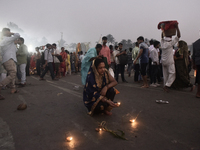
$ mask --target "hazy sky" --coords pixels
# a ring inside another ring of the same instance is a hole
[[[76,42],[92,42],[92,46],[94,46],[94,42],[99,40],[100,35],[112,34],[119,43],[123,39],[130,39],[134,42],[138,36],[142,35],[146,38],[152,38],[160,40],[160,32],[157,28],[157,24],[161,21],[170,20],[178,20],[182,36],[181,39],[190,44],[199,38],[200,22],[200,0],[122,0],[50,0],[0,0],[0,30],[9,22],[14,22],[30,36],[37,37],[47,37],[50,43],[58,41],[60,38],[60,32],[64,32],[64,38],[67,43]]]

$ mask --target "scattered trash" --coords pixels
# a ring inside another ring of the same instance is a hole
[[[173,140],[172,143],[176,144],[178,142],[175,140]]]
[[[76,85],[76,87],[75,85],[73,89],[78,91],[80,86],[78,85]]]
[[[59,96],[64,93],[58,93],[57,96]]]
[[[156,103],[161,104],[169,104],[169,102],[167,101],[160,100],[156,100]]]
[[[17,108],[17,110],[25,110],[27,107],[27,105],[23,103],[24,104],[20,104]]]

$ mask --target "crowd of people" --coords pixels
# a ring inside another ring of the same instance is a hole
[[[173,40],[171,36],[165,36],[163,31],[161,37],[161,43],[157,40],[152,40],[148,43],[144,43],[144,37],[138,37],[134,47],[131,47],[127,49],[123,49],[123,44],[118,42],[118,45],[111,45],[107,46],[107,37],[102,37],[102,44],[97,44],[95,48],[90,48],[84,56],[82,51],[71,53],[63,47],[59,50],[56,44],[47,44],[44,46],[36,47],[34,55],[29,53],[26,45],[24,44],[25,40],[17,33],[11,33],[9,28],[4,28],[2,31],[3,36],[0,42],[0,90],[10,87],[12,93],[17,93],[16,85],[23,88],[26,84],[26,76],[33,74],[38,75],[40,80],[45,80],[45,75],[49,70],[52,80],[56,81],[68,74],[70,75],[81,71],[82,83],[84,85],[83,98],[85,106],[88,108],[89,114],[104,112],[108,115],[112,115],[110,111],[113,107],[117,107],[117,104],[113,102],[116,90],[114,87],[119,83],[119,74],[120,74],[122,82],[127,83],[125,76],[126,72],[130,78],[133,77],[130,73],[134,72],[133,82],[142,82],[142,88],[157,87],[163,83],[163,90],[168,93],[171,88],[180,89],[190,87],[192,91],[195,87],[191,83],[189,74],[191,70],[192,62],[186,41],[178,41],[181,36],[178,24],[175,25],[177,35]],[[198,46],[193,55],[193,60],[198,62],[196,55],[198,56]],[[196,97],[200,97],[199,87]],[[196,84],[200,81],[197,76]],[[0,99],[5,99],[1,94]],[[15,81],[17,76],[18,82]],[[197,66],[197,72],[199,70]]]
[[[82,64],[81,72],[82,76],[82,83],[84,86],[84,103],[87,108],[90,115],[94,113],[104,113],[111,116],[111,109],[118,106],[118,104],[113,102],[114,97],[116,92],[113,88],[119,81],[118,77],[120,73],[122,82],[128,83],[123,73],[127,72],[129,78],[131,76],[132,68],[134,71],[134,81],[137,82],[143,81],[141,88],[157,87],[162,85],[160,84],[163,83],[163,89],[165,92],[169,92],[171,88],[177,89],[181,89],[190,87],[192,92],[194,89],[194,85],[190,81],[190,74],[192,61],[188,47],[186,42],[178,39],[182,36],[177,23],[175,27],[177,35],[173,40],[171,36],[165,36],[163,31],[161,37],[161,42],[155,40],[151,40],[149,44],[144,42],[144,37],[141,36],[137,38],[137,41],[134,48],[130,47],[128,50],[124,49],[122,43],[115,45],[113,50],[113,45],[106,46],[107,41],[107,37],[102,37],[103,45],[97,44],[95,48],[90,49],[83,59]],[[196,96],[198,99],[200,96],[199,87]],[[200,56],[200,52],[197,52],[197,56],[198,60]],[[200,47],[197,47],[197,51],[200,51]],[[199,80],[199,74],[195,80]],[[195,59],[195,55],[193,54],[193,59]],[[197,67],[197,75],[199,69]],[[198,81],[194,82],[198,84]],[[194,67],[196,65],[193,63]],[[113,75],[112,70],[114,73]]]

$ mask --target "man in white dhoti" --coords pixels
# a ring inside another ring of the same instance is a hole
[[[173,46],[178,42],[181,35],[180,32],[178,25],[178,24],[175,26],[177,31],[177,35],[172,41],[172,38],[170,37],[164,37],[164,33],[162,32],[161,48],[162,50],[162,58],[161,58],[163,70],[164,84],[164,91],[169,92],[169,88],[172,84],[174,81],[176,76],[175,73],[175,69],[173,53]]]

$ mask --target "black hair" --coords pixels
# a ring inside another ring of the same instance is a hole
[[[97,49],[98,48],[102,48],[102,45],[101,44],[97,44],[95,48]]]
[[[119,43],[118,46],[123,45],[122,43]]]
[[[150,40],[149,42],[151,46],[152,45],[154,44],[154,40]]]
[[[129,51],[132,52],[132,48],[129,48]]]
[[[102,36],[102,40],[107,40],[107,37],[105,35],[103,38]]]
[[[81,56],[83,53],[83,51],[80,51]]]
[[[48,43],[49,44],[46,44],[47,49],[48,47],[52,45]]]
[[[116,49],[119,47],[116,45],[115,48]]]
[[[141,36],[137,38],[137,40],[141,40],[144,41],[144,37],[142,36]]]
[[[153,44],[155,48],[159,43],[160,45],[160,42],[158,41],[154,41],[154,43]]]
[[[96,68],[97,70],[97,68],[99,65],[99,64],[103,62],[104,64],[104,60],[99,58],[97,58],[94,63],[94,64]]]
[[[57,46],[54,42],[52,45],[56,47]]]
[[[112,50],[113,49],[113,45],[109,45],[109,49]]]
[[[24,38],[20,37],[19,39],[24,45]]]
[[[139,46],[139,43],[137,42],[134,44],[137,46]]]

